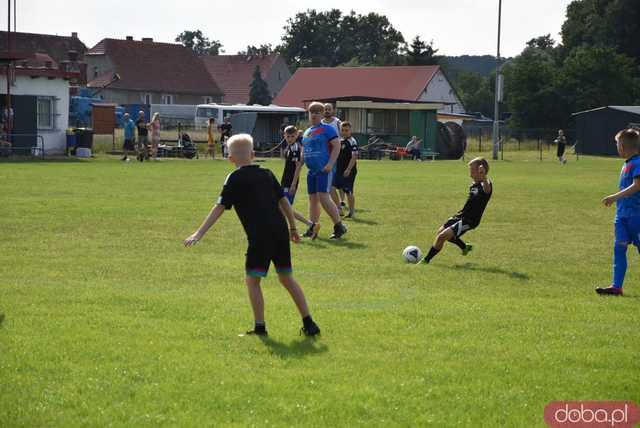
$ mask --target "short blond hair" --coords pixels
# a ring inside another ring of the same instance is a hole
[[[620,143],[623,147],[638,150],[640,147],[640,132],[636,129],[632,128],[628,128],[618,132],[615,137],[616,142]]]
[[[227,143],[227,147],[230,155],[238,157],[250,156],[253,151],[253,140],[250,134],[237,134],[228,139]]]
[[[474,166],[478,167],[482,166],[487,174],[489,171],[489,166],[488,162],[485,158],[481,157],[477,157],[468,162],[468,166]]]
[[[308,111],[312,113],[320,113],[324,112],[324,105],[321,103],[317,101],[313,101],[308,107]]]

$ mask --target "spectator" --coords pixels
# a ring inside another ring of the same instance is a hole
[[[136,125],[130,117],[128,113],[123,114],[124,141],[123,148],[123,156],[122,161],[129,161],[128,156],[128,152],[135,150],[134,142],[135,136],[135,131]]]
[[[233,128],[230,122],[230,117],[226,116],[223,120],[225,121],[218,128],[220,132],[220,136],[221,148],[223,157],[226,157],[226,142],[232,135],[232,130]]]
[[[422,140],[418,139],[417,136],[412,136],[411,140],[410,140],[406,146],[406,151],[412,156],[412,160],[416,160],[421,161],[421,148]]]
[[[152,156],[153,160],[158,160],[157,154],[158,152],[158,146],[160,142],[161,123],[160,122],[160,115],[157,111],[153,116],[151,121],[148,126],[148,128],[151,132],[151,144]]]
[[[207,137],[208,135],[208,153],[212,160],[215,159],[215,148],[214,129],[216,129],[215,118],[212,117],[208,119]]]
[[[142,163],[146,158],[148,161],[148,147],[149,143],[148,136],[148,130],[147,125],[145,119],[145,113],[141,110],[138,114],[138,118],[135,123],[138,133],[137,148],[138,152],[137,159]]]
[[[567,141],[565,136],[563,130],[558,130],[558,136],[554,141],[557,145],[557,157],[561,164],[566,164],[567,161],[564,156]]]

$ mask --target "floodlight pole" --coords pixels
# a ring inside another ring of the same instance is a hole
[[[499,142],[499,134],[500,130],[499,123],[499,106],[500,62],[500,44],[501,22],[501,6],[502,0],[499,0],[498,21],[497,44],[496,69],[494,97],[494,107],[493,130],[493,160],[498,160]]]

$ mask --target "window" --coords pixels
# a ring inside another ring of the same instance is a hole
[[[51,97],[37,97],[37,125],[38,129],[42,129],[49,130],[54,129],[54,99]]]
[[[162,94],[162,104],[173,104],[173,95],[164,94],[163,96]]]
[[[142,94],[141,97],[143,104],[147,104],[147,105],[151,104],[152,100],[152,95],[149,93],[144,93],[146,94]]]
[[[367,117],[368,133],[383,135],[409,135],[409,111],[403,110],[393,111],[395,110],[368,110]]]

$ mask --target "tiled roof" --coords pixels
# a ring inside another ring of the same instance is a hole
[[[338,98],[352,97],[417,101],[431,80],[439,70],[439,66],[391,66],[387,67],[371,67],[299,68],[289,80],[273,102],[278,105],[304,107],[306,100]]]
[[[45,53],[51,57],[55,62],[60,63],[68,59],[68,51],[73,50],[78,53],[78,60],[82,60],[87,49],[83,42],[76,37],[71,37],[31,33],[11,32],[13,50],[20,51]],[[7,31],[0,31],[0,51],[7,50]]]
[[[191,50],[179,44],[175,44],[128,40],[104,39],[88,51],[86,55],[88,62],[92,56],[106,55],[115,69],[106,72],[89,82],[88,87],[102,87],[105,78],[110,79],[114,72],[118,73],[122,79],[114,83],[109,88],[131,90],[164,92],[172,94],[178,93],[220,96],[222,92],[216,83],[211,77],[199,57]]]
[[[262,76],[264,80],[279,57],[276,53],[266,56],[222,55],[201,57],[209,73],[223,91],[225,103],[247,103],[249,99],[250,85],[253,80],[253,73],[256,66],[260,66]]]

